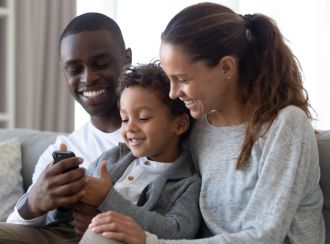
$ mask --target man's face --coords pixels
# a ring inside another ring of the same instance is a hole
[[[62,39],[60,49],[61,61],[64,67],[65,76],[68,82],[69,89],[76,101],[80,103],[87,112],[92,116],[111,116],[113,112],[117,112],[117,99],[116,90],[118,82],[118,78],[122,71],[123,66],[131,63],[131,55],[130,50],[123,51],[117,43],[111,32],[107,31],[87,31],[70,35]]]

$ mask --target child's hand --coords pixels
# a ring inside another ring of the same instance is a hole
[[[130,244],[146,244],[146,236],[143,230],[132,218],[113,211],[109,211],[97,215],[97,216],[92,219],[92,223],[88,226],[92,231],[96,233],[100,233],[103,237],[119,241]]]
[[[84,187],[85,192],[81,200],[83,202],[90,205],[97,207],[103,202],[108,192],[111,188],[112,187],[112,183],[107,171],[106,165],[106,161],[102,161],[101,164],[101,178],[92,177],[90,176],[86,176],[86,184],[85,189]]]

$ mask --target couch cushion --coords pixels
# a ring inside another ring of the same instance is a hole
[[[0,142],[0,187],[0,221],[5,221],[10,213],[11,213],[16,203],[23,193],[23,188],[21,172],[22,165],[21,164],[21,151],[20,142],[17,138],[13,138],[6,141]]]
[[[39,157],[46,148],[51,144],[55,142],[57,136],[64,133],[45,131],[41,131],[29,129],[0,129],[0,142],[14,137],[18,137],[21,143],[22,159],[22,170],[23,182],[24,190],[27,190],[28,186],[31,184],[33,171],[36,163],[37,163]]]
[[[326,243],[330,243],[330,131],[320,131],[320,133],[318,136],[318,145],[320,164],[321,174],[320,185],[323,192],[324,198],[323,215],[325,220],[326,230]]]

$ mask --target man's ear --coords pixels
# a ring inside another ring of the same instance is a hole
[[[221,70],[222,71],[224,76],[229,79],[236,73],[237,67],[237,60],[235,57],[231,56],[225,56],[219,61],[218,66]]]
[[[188,114],[184,114],[179,116],[175,119],[177,119],[176,124],[176,133],[177,135],[181,135],[187,131],[189,127],[189,118]]]
[[[124,56],[124,61],[126,65],[131,65],[132,61],[132,53],[131,48],[127,48],[125,51]]]

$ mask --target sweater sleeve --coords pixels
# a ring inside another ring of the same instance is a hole
[[[195,237],[199,228],[201,219],[198,203],[200,187],[200,177],[196,174],[191,176],[187,185],[184,191],[176,201],[169,211],[165,213],[160,213],[154,210],[149,210],[143,207],[139,207],[127,200],[122,196],[113,188],[110,191],[104,202],[100,205],[99,210],[104,211],[113,210],[132,217],[144,230],[154,233],[161,238],[175,239],[182,238],[188,238],[190,239]]]
[[[258,179],[246,208],[245,219],[239,232],[231,233],[216,233],[213,237],[195,240],[159,240],[157,236],[147,232],[147,244],[155,243],[172,244],[179,243],[196,244],[209,243],[226,244],[235,243],[324,243],[324,224],[322,214],[322,194],[318,184],[320,175],[319,169],[317,148],[314,131],[307,119],[292,116],[291,118],[274,122],[268,133],[264,139],[261,156],[259,160],[259,166]]]

